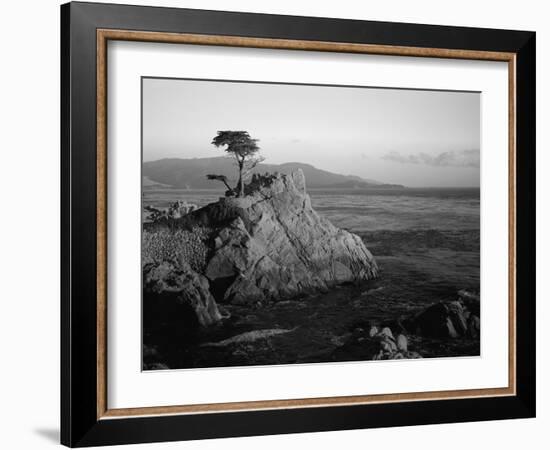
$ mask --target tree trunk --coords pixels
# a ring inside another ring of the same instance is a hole
[[[238,193],[237,192],[237,197],[243,197],[244,195],[244,185],[242,176],[242,172],[244,164],[244,160],[240,160],[238,164],[239,170],[239,176],[237,185],[237,189]]]

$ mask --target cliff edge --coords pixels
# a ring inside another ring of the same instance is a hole
[[[168,260],[188,271],[193,270],[208,281],[208,289],[217,302],[242,304],[282,300],[326,290],[338,284],[368,280],[377,277],[379,267],[359,236],[336,227],[312,208],[303,172],[299,170],[291,174],[255,175],[246,187],[244,198],[226,197],[177,219],[166,219],[153,224],[146,224],[144,232],[144,272]]]

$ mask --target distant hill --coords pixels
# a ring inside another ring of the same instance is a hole
[[[231,180],[236,179],[236,169],[232,159],[227,157],[214,157],[208,158],[180,159],[176,158],[166,159],[143,163],[143,176],[148,180],[145,186],[168,185],[175,188],[198,189],[208,189],[220,186],[215,182],[207,180],[205,176],[209,174],[220,174],[225,175]],[[329,187],[348,188],[365,188],[374,187],[379,188],[390,187],[403,187],[396,185],[386,185],[377,181],[350,175],[342,175],[318,169],[309,164],[292,162],[277,165],[263,163],[258,165],[254,171],[258,173],[273,172],[288,174],[299,169],[303,170],[308,188],[325,188]]]
[[[142,186],[146,188],[153,187],[164,187],[168,188],[172,186],[168,185],[158,182],[152,180],[148,177],[147,176],[143,176],[142,182]]]

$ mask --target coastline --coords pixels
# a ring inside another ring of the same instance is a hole
[[[356,286],[350,285],[339,286],[326,293],[292,300],[278,302],[262,307],[235,305],[221,305],[221,309],[232,317],[220,325],[191,337],[182,332],[167,336],[164,343],[145,340],[144,363],[153,364],[163,362],[168,368],[217,367],[318,362],[330,362],[368,359],[372,356],[351,345],[343,349],[351,337],[357,339],[358,328],[365,333],[372,326],[390,325],[396,335],[395,321],[400,317],[414,315],[438,302],[455,300],[458,290],[465,289],[475,291],[479,289],[479,216],[465,214],[451,205],[448,212],[437,206],[438,199],[417,195],[421,200],[432,206],[430,211],[420,210],[422,217],[436,215],[425,222],[417,222],[414,213],[397,204],[396,209],[404,215],[400,229],[389,229],[384,225],[395,219],[393,210],[380,210],[371,197],[353,196],[351,206],[342,200],[340,191],[326,198],[319,197],[319,191],[311,190],[311,196],[315,209],[337,225],[358,234],[375,256],[380,267],[380,278]],[[443,339],[420,337],[407,333],[409,348],[425,357],[454,357],[479,355],[479,339]],[[205,343],[219,342],[255,330],[269,330],[274,328],[294,331],[228,346],[204,347]],[[473,191],[468,197],[457,199],[459,205],[467,205],[474,213],[479,200]],[[354,223],[370,225],[367,220],[373,214],[381,220],[369,230],[358,230]],[[447,228],[431,228],[430,223],[435,220],[440,224],[443,216]],[[420,225],[414,228],[405,228],[411,221]],[[358,209],[352,202],[360,202],[364,209]],[[158,355],[151,354],[151,348],[156,346]],[[208,194],[201,198],[207,203]],[[407,199],[405,207],[413,200]]]

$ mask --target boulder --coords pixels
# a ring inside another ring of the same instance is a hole
[[[414,316],[407,319],[402,322],[403,326],[408,330],[416,334],[436,338],[448,338],[469,337],[475,339],[479,337],[480,322],[479,319],[479,296],[472,294],[468,294],[467,291],[459,291],[459,300],[455,301],[440,302],[432,305]]]
[[[148,313],[143,315],[150,321],[155,319],[177,321],[188,327],[210,325],[220,321],[222,317],[209,288],[209,283],[206,277],[195,272],[185,263],[176,264],[167,261],[160,263],[146,264],[143,269],[143,296],[144,308]]]
[[[423,357],[419,353],[409,350],[407,337],[401,333],[395,339],[390,327],[384,327],[380,331],[376,326],[372,326],[367,332],[363,329],[359,332],[349,333],[343,345],[337,345],[338,348],[333,351],[332,358],[337,361],[346,360],[385,360],[408,359],[418,359]]]
[[[468,320],[468,336],[475,339],[480,337],[480,320],[478,316],[471,314]]]
[[[369,337],[374,337],[377,333],[378,335],[378,328],[375,326],[371,326],[371,327],[369,331]]]
[[[212,247],[204,274],[210,282],[217,300],[239,304],[288,299],[301,295],[322,291],[341,283],[369,280],[377,276],[378,270],[375,260],[359,236],[338,228],[314,211],[305,188],[305,178],[302,170],[289,175],[277,174],[262,177],[256,175],[246,189],[247,196],[240,198],[221,198],[217,202],[190,213],[179,221],[181,227],[203,226],[213,230],[210,240]]]
[[[468,311],[475,315],[479,317],[480,315],[480,298],[479,294],[469,291],[463,289],[458,292],[458,296],[459,300],[457,301],[461,302]]]
[[[450,307],[448,303],[441,302],[432,305],[413,318],[413,327],[416,333],[425,336],[439,338],[456,338],[460,335],[456,328],[456,323],[462,323],[464,319],[460,315],[460,310],[454,307]]]
[[[400,333],[397,337],[397,349],[403,352],[407,352],[408,346],[408,341],[405,335],[401,334]]]
[[[389,327],[385,327],[379,332],[379,336],[387,336],[387,337],[392,339],[393,341],[394,337],[393,334],[390,328]]]
[[[374,336],[374,340],[379,340],[379,351],[373,355],[372,359],[377,360],[413,359],[418,359],[423,357],[416,352],[408,351],[408,341],[406,336],[400,333],[395,340],[393,333],[389,327],[384,327],[379,333]]]
[[[468,328],[465,315],[466,312],[461,303],[457,301],[446,303],[448,309],[449,317],[458,335],[462,336],[466,334]]]

